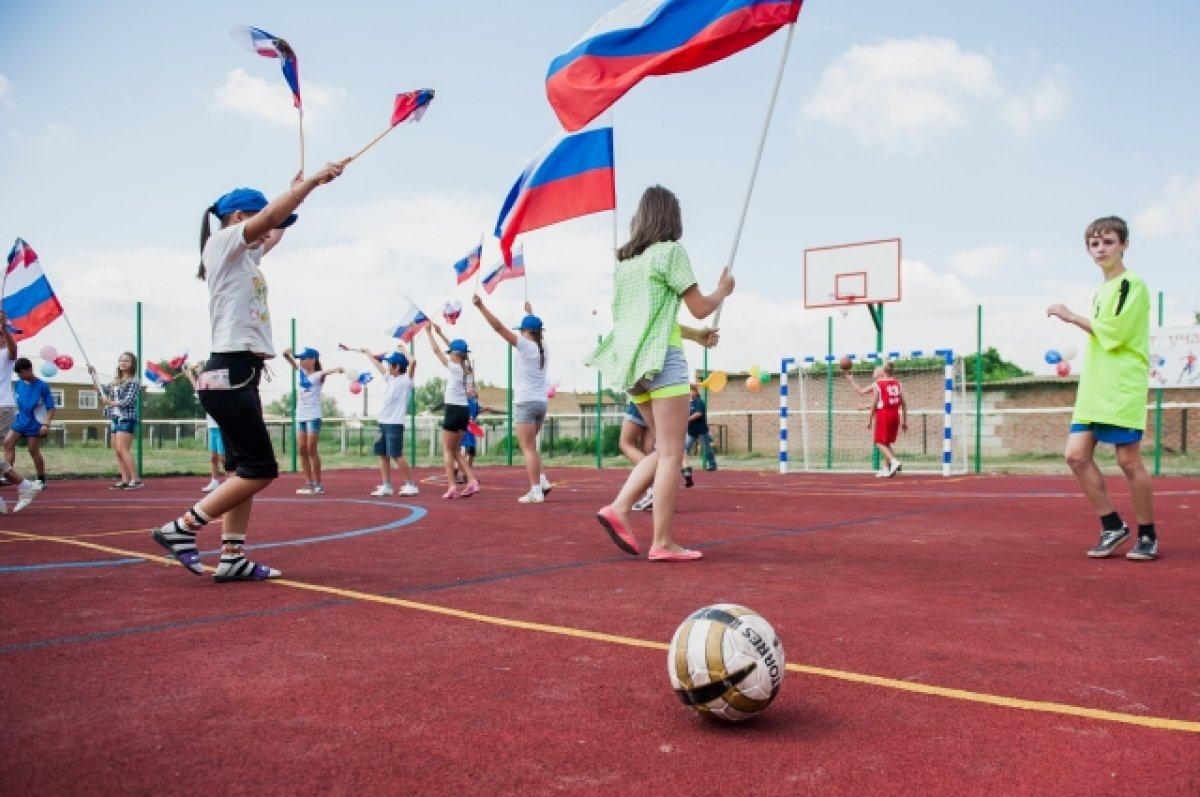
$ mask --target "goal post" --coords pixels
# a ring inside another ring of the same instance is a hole
[[[837,364],[844,355],[854,363],[852,372],[861,386],[869,385],[875,367],[890,360],[903,390],[909,429],[900,432],[893,449],[903,463],[905,473],[940,473],[945,476],[967,472],[967,423],[962,361],[947,348],[927,352],[916,350],[903,355],[899,352],[791,357],[781,359],[779,386],[780,412],[779,443],[779,472],[872,472],[873,435],[867,426],[870,398],[855,391]]]

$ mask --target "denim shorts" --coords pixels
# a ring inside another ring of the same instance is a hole
[[[378,436],[374,445],[374,452],[377,456],[393,458],[403,457],[404,435],[405,428],[403,424],[394,424],[380,423],[378,427]]]
[[[644,428],[648,428],[647,422],[645,421],[637,407],[631,400],[627,405],[624,416],[624,419],[637,426]]]
[[[689,393],[689,376],[688,367],[682,349],[674,346],[669,346],[660,372],[652,378],[643,378],[633,385],[628,392],[634,404],[643,404],[653,399],[669,398]]]
[[[317,419],[303,420],[297,421],[297,433],[302,434],[318,434],[322,426],[322,419],[318,418]]]
[[[215,420],[221,431],[225,448],[225,469],[247,479],[275,479],[279,474],[270,435],[265,423],[258,387],[264,368],[264,360],[251,352],[212,353],[199,377],[198,397],[205,412]]]
[[[110,431],[114,434],[118,433],[135,434],[138,421],[134,419],[122,419],[112,418],[110,422]]]
[[[514,404],[514,424],[542,424],[546,417],[548,405],[546,401],[530,401],[528,402],[519,402]]]

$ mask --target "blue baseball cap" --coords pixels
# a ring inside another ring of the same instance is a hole
[[[407,368],[409,362],[408,358],[403,353],[394,351],[381,358],[381,361],[390,364]]]
[[[447,352],[456,352],[461,354],[465,354],[469,353],[469,348],[467,342],[462,339],[456,339],[450,342]]]
[[[306,347],[298,353],[294,355],[296,359],[319,359],[319,353],[317,350],[310,347]]]
[[[523,331],[539,331],[543,329],[543,323],[541,319],[534,315],[527,315],[523,318],[521,323],[516,329]]]
[[[258,213],[267,206],[268,200],[262,192],[252,188],[235,188],[215,201],[212,208],[216,215],[223,217],[237,211],[252,212]],[[292,226],[298,218],[298,214],[292,213],[275,228],[282,229]]]

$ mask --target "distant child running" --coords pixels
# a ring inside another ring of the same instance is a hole
[[[609,385],[629,393],[656,440],[656,449],[634,467],[622,489],[610,505],[601,508],[596,517],[619,549],[636,556],[641,550],[630,529],[630,512],[635,501],[653,484],[653,540],[648,556],[651,561],[692,561],[702,558],[701,552],[684,548],[673,540],[672,523],[679,486],[676,473],[681,463],[688,416],[689,373],[683,350],[683,333],[676,318],[682,303],[696,319],[708,318],[734,289],[734,280],[726,267],[714,291],[706,296],[699,289],[687,253],[679,241],[683,233],[682,213],[676,196],[659,185],[646,190],[631,221],[629,241],[618,249],[612,300],[613,331],[604,338],[586,362],[602,371]]]
[[[137,477],[135,461],[131,450],[138,423],[137,405],[141,387],[136,356],[131,352],[124,352],[119,357],[116,372],[111,383],[100,386],[105,406],[105,414],[110,417],[110,428],[120,479],[111,489],[141,489],[144,485]],[[95,368],[89,364],[87,368],[92,377],[96,378]]]
[[[860,387],[849,370],[845,372],[847,379],[860,394],[873,394],[867,426],[874,429],[874,442],[885,458],[883,466],[875,477],[888,478],[895,476],[903,467],[892,447],[898,439],[899,430],[907,431],[907,408],[900,382],[894,376],[894,364],[890,361],[876,368],[873,373],[874,380],[871,386]]]
[[[16,403],[13,382],[14,365],[18,355],[18,348],[4,312],[0,310],[0,380],[0,444],[1,446],[11,428],[16,415]],[[0,484],[5,483],[0,478]]]
[[[265,279],[259,267],[262,257],[279,241],[282,229],[296,220],[293,212],[315,188],[340,176],[344,162],[329,164],[308,179],[297,176],[290,188],[270,203],[260,191],[240,187],[217,199],[204,213],[201,235],[202,257],[198,277],[208,283],[212,353],[198,379],[198,394],[202,406],[218,423],[226,449],[226,470],[232,472],[223,484],[178,518],[152,531],[152,538],[190,571],[199,576],[205,573],[196,545],[196,533],[216,518],[222,518],[222,554],[213,579],[218,582],[258,581],[281,576],[280,570],[246,559],[244,547],[254,497],[278,476],[278,468],[258,389],[268,359],[275,357]],[[221,229],[210,235],[210,214],[220,219]]]
[[[479,492],[479,484],[473,470],[467,463],[460,450],[462,436],[470,421],[468,398],[477,396],[473,367],[469,357],[470,351],[467,343],[464,339],[447,340],[438,325],[434,324],[433,329],[447,347],[445,354],[431,333],[429,338],[434,354],[447,369],[447,375],[444,393],[444,414],[442,426],[443,459],[448,488],[442,497],[448,499],[469,497]],[[455,467],[466,476],[467,482],[461,491],[455,489]]]
[[[15,437],[10,448],[9,441],[20,415],[19,407],[22,402],[20,388],[15,390],[11,380],[13,369],[19,373],[26,370],[32,377],[32,363],[26,358],[17,358],[16,346],[3,312],[0,312],[0,329],[5,341],[5,349],[0,351],[0,428],[6,427],[3,440],[6,455],[0,461],[0,483],[8,482],[18,484],[18,500],[13,511],[18,512],[26,508],[37,496],[44,484],[44,476],[42,481],[29,481],[13,468],[16,443],[22,435]],[[31,453],[43,436],[39,427],[30,440]],[[0,498],[0,515],[7,512],[7,503]],[[32,430],[32,426],[20,418],[24,428]],[[12,412],[6,412],[9,408],[5,401],[11,403]],[[18,381],[18,385],[26,380],[22,376]],[[50,405],[53,406],[53,397],[49,396]],[[47,389],[42,401],[49,393]]]
[[[544,328],[541,319],[532,314],[530,302],[525,303],[525,314],[516,332],[506,327],[486,306],[480,296],[474,295],[473,302],[496,332],[514,348],[513,401],[513,419],[530,483],[529,491],[517,500],[522,503],[541,503],[553,487],[542,470],[542,461],[538,449],[537,438],[547,414],[549,385],[547,348],[544,341]]]
[[[322,483],[321,461],[319,451],[319,441],[322,422],[322,391],[326,375],[345,373],[345,368],[322,369],[319,352],[309,346],[294,355],[290,347],[283,351],[283,357],[297,370],[299,389],[296,408],[297,448],[306,480],[305,485],[295,491],[298,495],[323,494],[325,490]]]
[[[1130,536],[1130,531],[1117,512],[1106,490],[1104,478],[1093,457],[1098,442],[1115,446],[1117,462],[1127,480],[1137,526],[1137,542],[1125,557],[1133,561],[1150,561],[1158,557],[1158,541],[1154,522],[1152,484],[1141,457],[1141,441],[1146,424],[1149,360],[1149,292],[1142,278],[1125,267],[1123,259],[1130,238],[1126,221],[1114,216],[1097,219],[1085,229],[1085,248],[1102,273],[1103,283],[1094,295],[1089,315],[1078,315],[1062,304],[1051,305],[1045,312],[1088,333],[1086,357],[1081,371],[1065,454],[1067,462],[1102,524],[1098,544],[1086,553],[1093,558],[1109,558]]]
[[[404,454],[404,442],[405,426],[410,400],[413,394],[416,363],[400,351],[392,351],[379,359],[366,347],[361,352],[369,358],[384,380],[385,386],[382,404],[377,414],[378,437],[374,445],[374,451],[379,458],[381,477],[381,483],[370,494],[377,497],[391,496],[395,494],[391,477],[391,462],[394,461],[403,479],[403,485],[399,491],[399,496],[416,496],[420,491],[413,481],[410,469]]]
[[[207,449],[210,455],[210,480],[206,486],[200,489],[202,493],[211,493],[219,487],[224,470],[224,448],[220,430],[215,420],[205,413]],[[195,390],[197,387],[197,377],[204,367],[204,362],[199,362],[184,368],[183,372]]]
[[[33,365],[28,358],[22,357],[15,360],[14,367],[17,378],[14,388],[17,412],[11,428],[4,440],[4,458],[8,465],[14,465],[17,445],[21,439],[25,440],[37,474],[37,489],[44,489],[46,481],[45,464],[40,449],[42,440],[48,436],[56,407],[49,385],[34,375]]]

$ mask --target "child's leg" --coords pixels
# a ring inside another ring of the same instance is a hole
[[[389,457],[385,454],[379,457],[381,480],[381,485],[386,486],[391,484],[391,465]]]
[[[1095,463],[1094,456],[1096,441],[1092,432],[1091,431],[1069,433],[1065,454],[1066,461],[1076,478],[1086,497],[1098,515],[1102,517],[1113,513],[1114,508],[1106,490],[1103,475]]]
[[[315,484],[320,485],[322,480],[322,465],[319,450],[319,442],[320,432],[311,432],[308,436],[308,456],[311,467],[312,479]]]
[[[405,484],[411,484],[412,480],[411,471],[404,455],[402,454],[394,459],[398,469]]]
[[[131,447],[133,435],[125,432],[118,432],[113,435],[114,451],[117,461],[120,481],[127,484],[135,481],[134,467]]]
[[[41,440],[40,436],[32,435],[27,438],[27,445],[29,449],[30,456],[34,464],[37,475],[39,481],[45,481],[45,465],[44,460],[40,452]]]
[[[223,474],[223,455],[213,450],[210,455],[210,470],[212,481],[219,481]]]
[[[539,430],[539,425],[535,423],[521,423],[516,425],[518,440],[525,462],[527,474],[531,487],[541,491],[541,470],[542,466],[540,454],[537,448],[536,438]]]
[[[312,462],[311,464],[308,442],[310,436],[308,432],[301,432],[297,434],[297,447],[302,469],[307,484],[315,484],[316,480],[313,475]]]
[[[686,394],[654,399],[643,406],[643,414],[657,442],[657,460],[653,479],[654,495],[653,515],[654,521],[654,546],[671,550],[683,550],[673,539],[672,532],[673,517],[679,486],[676,469],[683,456],[683,447],[690,404],[690,397]]]
[[[1115,447],[1118,464],[1124,473],[1128,482],[1136,520],[1139,526],[1152,525],[1154,521],[1153,508],[1152,482],[1142,459],[1140,442]]]
[[[460,433],[453,432],[443,429],[442,433],[443,453],[443,462],[449,491],[454,491],[454,469],[460,458],[458,450],[459,446]]]
[[[4,458],[7,464],[11,466],[15,463],[15,452],[16,446],[22,436],[19,432],[9,431],[5,437],[4,442]]]

